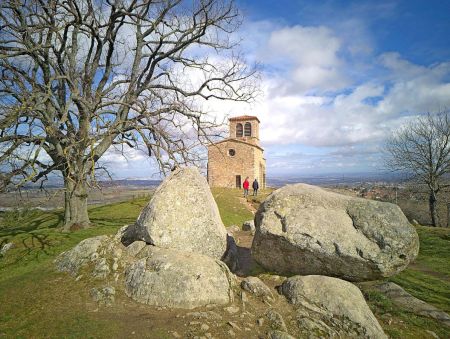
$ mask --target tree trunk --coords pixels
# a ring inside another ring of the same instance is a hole
[[[431,191],[429,197],[429,209],[431,217],[432,226],[434,227],[438,227],[439,225],[439,220],[437,210],[437,202],[436,193],[433,191]]]
[[[78,180],[74,180],[71,178],[65,177],[65,203],[64,226],[64,230],[74,230],[78,229],[87,228],[90,224],[87,207],[87,190],[85,178],[75,178]]]

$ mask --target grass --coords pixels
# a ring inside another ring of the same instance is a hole
[[[449,313],[450,310],[450,229],[418,226],[416,227],[420,240],[420,248],[418,257],[407,269],[388,280],[396,283],[414,296]],[[365,289],[365,294],[369,304],[388,335],[393,338],[433,338],[427,330],[432,331],[442,338],[450,337],[450,329],[432,319],[426,318],[409,313],[396,306],[382,293],[369,289]]]
[[[436,228],[417,226],[416,229],[419,235],[420,241],[420,247],[419,254],[415,262],[404,271],[390,279],[392,281],[400,285],[407,291],[418,298],[436,306],[447,312],[450,312],[450,229],[442,228]]]
[[[149,199],[138,199],[132,201],[97,207],[89,208],[89,214],[94,227],[70,233],[63,233],[59,227],[62,226],[63,214],[62,210],[47,212],[36,210],[31,210],[19,212],[15,211],[0,214],[2,218],[0,229],[0,245],[10,242],[15,243],[15,248],[11,249],[5,257],[0,260],[0,282],[18,274],[23,274],[52,259],[58,254],[72,247],[85,238],[106,234],[114,234],[120,226],[134,222],[143,207]]]
[[[21,338],[40,337],[61,337],[68,338],[91,337],[107,337],[117,333],[117,324],[99,317],[86,306],[88,288],[80,288],[78,283],[55,272],[52,260],[60,253],[71,248],[84,239],[98,235],[115,233],[121,226],[134,222],[148,199],[136,199],[131,201],[90,208],[89,213],[93,228],[70,233],[63,233],[58,226],[62,226],[63,211],[44,212],[37,210],[14,211],[1,214],[0,243],[13,242],[16,246],[0,259],[0,336]]]
[[[212,191],[214,198],[218,205],[220,214],[223,222],[226,227],[229,227],[235,225],[241,227],[244,221],[253,219],[253,215],[249,209],[242,203],[241,203],[240,199],[243,199],[243,194],[241,189],[214,188]]]
[[[150,329],[140,326],[139,321],[143,321],[141,314],[136,311],[114,309],[108,313],[98,311],[90,299],[88,286],[55,272],[52,260],[60,253],[72,247],[80,241],[91,236],[115,233],[119,227],[134,222],[142,209],[148,201],[148,197],[89,209],[89,214],[94,227],[71,233],[62,233],[59,228],[62,224],[62,210],[47,212],[35,210],[14,211],[0,214],[0,244],[13,241],[16,246],[0,259],[0,336],[23,338],[36,337],[105,337],[130,336],[130,329],[142,327],[146,337],[162,338],[167,336],[164,326],[156,325]],[[418,226],[417,231],[420,238],[421,246],[418,258],[408,269],[390,279],[415,296],[450,313],[450,229],[438,229]],[[383,295],[369,289],[364,291],[369,304],[388,335],[394,338],[421,338],[432,337],[426,330],[431,330],[441,337],[449,337],[449,329],[433,320],[410,314],[395,306]],[[213,189],[213,194],[218,204],[222,220],[226,226],[241,225],[244,221],[254,219],[248,204],[252,204],[255,209],[270,191],[262,191],[258,198],[249,197],[247,205],[242,199],[242,191],[235,189]],[[136,327],[131,322],[136,317]]]
[[[241,189],[213,188],[212,191],[214,198],[218,204],[219,210],[223,222],[226,227],[234,225],[241,227],[243,222],[249,220],[253,220],[254,217],[249,208],[244,205],[243,201],[245,202],[243,195],[243,191]],[[274,190],[270,189],[258,190],[258,197],[248,196],[247,201],[248,205],[252,205],[254,209],[257,209],[261,201],[262,201]]]
[[[450,330],[444,326],[439,322],[435,320],[419,316],[406,312],[392,303],[384,294],[369,289],[364,292],[365,297],[370,307],[376,316],[387,335],[393,339],[412,338],[434,338],[428,331],[432,331],[441,338],[448,338]]]

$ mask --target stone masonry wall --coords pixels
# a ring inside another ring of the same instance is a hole
[[[236,187],[236,176],[241,175],[241,185],[247,176],[249,177],[249,181],[253,181],[257,173],[255,173],[255,151],[262,152],[258,149],[247,144],[236,141],[230,140],[221,143],[209,146],[208,151],[208,182],[211,187],[228,187],[232,188]],[[235,156],[231,156],[228,151],[232,148],[235,152]]]
[[[245,141],[259,146],[259,124],[257,120],[244,120],[240,121],[230,121],[229,132],[230,138],[235,138],[239,140]],[[246,122],[250,122],[252,127],[251,133],[253,134],[249,137],[244,137],[246,136],[240,137],[236,137],[236,127],[237,123],[241,123],[244,126]]]

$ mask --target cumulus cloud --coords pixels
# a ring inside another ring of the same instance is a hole
[[[311,95],[306,93],[281,93],[277,91],[283,87],[283,83],[290,82],[288,78],[266,74],[261,86],[264,94],[254,105],[244,105],[232,102],[210,103],[210,110],[222,118],[227,115],[252,114],[259,116],[261,123],[261,140],[266,145],[277,145],[300,144],[312,146],[341,146],[382,141],[392,130],[400,126],[409,117],[428,111],[435,111],[440,108],[450,106],[450,84],[445,82],[445,77],[450,74],[447,64],[440,64],[427,67],[414,65],[402,59],[397,59],[396,63],[387,65],[380,61],[380,67],[386,68],[388,76],[383,75],[376,79],[371,79],[356,86],[342,87],[342,93],[338,94]]]
[[[337,56],[341,48],[341,41],[329,28],[322,26],[314,27],[294,26],[281,28],[273,31],[268,38],[267,45],[262,55],[266,55],[268,60],[274,63],[285,65],[284,73],[289,80],[284,86],[288,92],[291,92],[334,91],[344,86],[348,83],[347,77],[342,71],[344,64],[343,60]]]
[[[415,64],[396,52],[376,54],[368,31],[361,20],[351,19],[332,26],[283,26],[276,22],[265,21],[249,23],[244,28],[244,46],[248,63],[258,60],[263,62],[261,86],[263,94],[252,104],[212,100],[202,103],[202,107],[220,122],[230,116],[249,114],[258,116],[261,121],[260,138],[265,148],[269,175],[284,172],[309,172],[341,170],[346,171],[379,170],[381,161],[380,146],[390,133],[407,121],[424,112],[433,112],[450,107],[450,60],[432,64]],[[194,83],[199,75],[191,73],[190,78]]]

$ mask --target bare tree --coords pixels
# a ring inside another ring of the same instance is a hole
[[[108,149],[143,146],[156,159],[162,172],[166,172],[175,165],[199,160],[198,146],[209,140],[214,134],[215,121],[205,118],[202,99],[251,101],[256,93],[253,84],[254,68],[248,68],[234,51],[236,46],[231,37],[240,24],[240,15],[231,1],[207,0],[184,1],[180,0],[4,0],[0,5],[0,190],[10,185],[20,186],[27,182],[43,183],[54,170],[62,174],[65,187],[65,229],[75,224],[85,226],[89,224],[87,209],[87,193],[102,165],[99,161]]]
[[[425,184],[427,188],[429,199],[429,210],[433,226],[439,226],[439,221],[437,209],[437,204],[438,200],[437,195],[441,190],[449,186],[446,182],[446,177],[450,172],[450,116],[449,112],[442,112],[435,114],[428,114],[420,117],[404,126],[391,137],[386,144],[387,158],[387,166],[394,170],[403,171],[409,174],[420,184]]]

